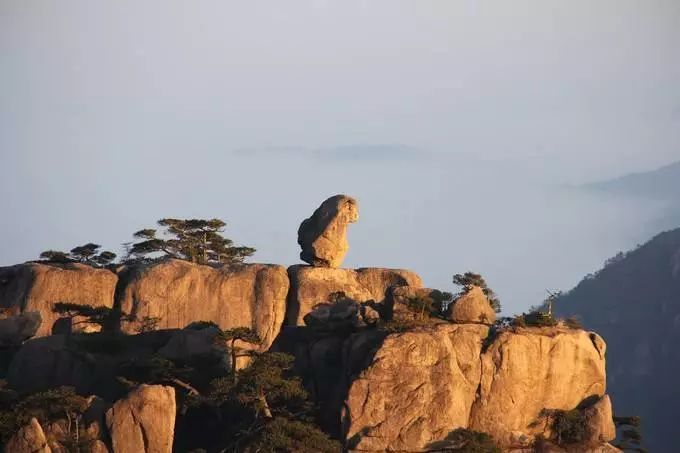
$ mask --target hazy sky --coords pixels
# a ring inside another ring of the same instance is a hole
[[[296,227],[325,197],[342,192],[359,198],[361,221],[351,227],[347,266],[404,266],[419,271],[427,284],[450,290],[450,274],[471,268],[483,272],[512,312],[538,302],[545,288],[569,288],[605,258],[644,239],[660,207],[629,200],[603,200],[567,186],[655,167],[680,159],[680,2],[676,0],[522,1],[219,1],[55,1],[1,0],[0,5],[0,189],[4,205],[0,225],[0,265],[31,259],[48,247],[66,249],[91,240],[114,249],[160,217],[222,217],[229,222],[228,236],[259,249],[255,259],[289,264],[297,261]]]

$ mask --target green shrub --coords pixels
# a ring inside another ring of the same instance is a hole
[[[584,414],[578,409],[573,409],[568,411],[560,410],[552,410],[550,414],[551,420],[551,426],[555,442],[559,445],[577,444],[583,442],[587,439],[588,431],[587,420]]]
[[[433,320],[425,319],[413,319],[409,320],[399,319],[395,319],[387,321],[381,321],[377,324],[379,330],[388,334],[397,333],[402,333],[414,330],[419,327],[428,326],[433,324]]]
[[[550,314],[538,311],[534,311],[527,314],[523,314],[515,316],[513,320],[512,325],[516,327],[552,327],[557,326],[558,322],[555,317]]]
[[[614,421],[617,431],[617,439],[611,443],[616,447],[624,451],[636,451],[640,453],[647,453],[646,449],[642,447],[642,437],[640,429],[641,425],[641,418],[638,416],[614,416]]]
[[[138,320],[138,324],[136,328],[137,333],[143,333],[158,330],[158,325],[162,319],[159,317],[145,316]]]
[[[488,285],[483,277],[479,274],[469,271],[462,274],[455,274],[453,277],[453,283],[462,287],[461,293],[465,294],[471,290],[473,286],[477,286],[481,288],[483,292],[486,296],[491,306],[497,314],[501,311],[501,303],[498,297],[492,289]]]
[[[194,321],[186,326],[185,329],[196,330],[201,330],[209,328],[214,328],[218,330],[221,330],[220,326],[214,322],[212,321]]]
[[[285,452],[316,453],[320,452],[329,453],[341,453],[341,446],[338,442],[331,439],[311,423],[293,420],[283,417],[276,417],[263,426],[261,430],[256,433],[235,451],[242,451],[246,453],[274,453]]]
[[[501,449],[496,445],[493,439],[489,434],[468,429],[463,428],[459,428],[448,434],[444,441],[435,443],[429,446],[431,448],[441,449],[446,452],[467,453],[501,453]]]
[[[32,418],[36,418],[41,425],[60,419],[66,419],[70,422],[80,420],[88,405],[87,399],[76,394],[72,387],[60,387],[30,395],[0,412],[0,437],[4,441],[21,428],[29,423]],[[67,436],[77,437],[74,432],[68,432]]]
[[[578,330],[583,329],[583,326],[578,318],[574,317],[571,317],[564,319],[564,325],[572,329],[574,329]]]

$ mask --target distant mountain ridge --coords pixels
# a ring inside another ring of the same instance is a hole
[[[680,404],[680,387],[676,384],[680,372],[680,228],[657,235],[645,244],[627,253],[620,253],[606,262],[603,269],[586,277],[572,290],[558,300],[553,309],[560,316],[578,316],[586,327],[601,334],[607,343],[608,390],[615,402],[614,412],[621,415],[630,414],[643,416],[644,445],[651,451],[674,451],[677,440],[675,415]]]
[[[673,200],[680,196],[680,161],[678,161],[655,170],[646,172],[633,173],[611,180],[589,184],[586,188],[624,195],[644,197],[661,200]]]

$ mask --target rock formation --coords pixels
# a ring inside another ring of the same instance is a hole
[[[28,263],[8,267],[0,268],[0,307],[13,309],[17,312],[39,312],[42,318],[42,323],[36,334],[40,336],[50,334],[53,324],[60,316],[51,310],[57,302],[67,302],[85,305],[112,307],[117,279],[116,275],[110,271],[76,263],[61,265],[52,265],[36,263]]]
[[[381,451],[385,450],[412,451],[425,447],[432,441],[442,439],[455,428],[467,426],[471,409],[480,380],[481,366],[479,358],[483,340],[488,329],[480,325],[462,325],[444,324],[432,328],[388,336],[373,356],[371,362],[349,385],[344,416],[345,435],[348,448],[359,451]],[[359,370],[347,370],[350,375]]]
[[[467,292],[462,294],[447,307],[446,316],[450,321],[461,323],[478,323],[493,324],[496,319],[496,314],[482,288],[474,286]]]
[[[42,322],[42,318],[39,312],[26,312],[16,315],[12,315],[5,318],[0,318],[0,347],[18,346],[24,341],[36,335]]]
[[[67,336],[59,335],[31,339],[23,345],[10,362],[7,374],[7,380],[11,387],[21,393],[32,393],[60,386],[74,386],[79,393],[91,393],[94,389],[94,383],[99,381],[103,376],[114,373],[111,357],[107,356],[97,357],[96,364],[93,356],[75,352]]]
[[[402,333],[386,333],[370,329],[348,336],[326,336],[298,341],[307,342],[305,346],[294,346],[298,365],[308,387],[321,404],[328,430],[339,434],[351,451],[418,451],[436,446],[458,427],[489,433],[506,450],[528,448],[538,434],[550,439],[550,428],[542,414],[544,410],[570,410],[595,397],[597,402],[582,409],[589,429],[586,443],[597,451],[615,436],[609,399],[605,394],[605,343],[595,333],[563,328],[510,328],[488,339],[489,327],[478,323],[449,323],[443,321]]]
[[[302,222],[298,231],[298,243],[302,249],[300,256],[302,260],[314,266],[329,267],[336,268],[340,266],[349,247],[346,237],[347,224],[358,221],[358,206],[356,200],[344,195],[336,195],[325,200],[314,212],[312,216]]]
[[[606,346],[601,337],[591,332],[561,328],[525,328],[500,333],[481,357],[482,371],[478,398],[473,406],[470,418],[470,428],[492,434],[496,440],[506,446],[515,443],[523,436],[533,436],[538,433],[532,426],[543,409],[572,410],[588,397],[604,395],[606,386],[605,359]]]
[[[384,300],[387,289],[394,285],[406,285],[418,287],[423,286],[420,277],[412,271],[396,269],[368,268],[352,269],[337,269],[299,265],[294,265],[287,270],[290,280],[290,292],[288,298],[286,318],[286,325],[304,325],[304,316],[312,311],[316,305],[329,302],[332,294],[342,292],[349,298],[358,302],[373,300],[379,303]]]
[[[218,268],[173,259],[121,267],[116,273],[78,264],[50,265],[32,263],[0,269],[0,322],[0,345],[10,360],[6,375],[9,387],[18,394],[28,394],[61,386],[73,386],[79,394],[94,394],[83,424],[96,453],[170,453],[173,447],[176,411],[175,388],[143,384],[129,392],[133,380],[123,371],[143,363],[196,366],[189,374],[195,381],[149,379],[145,382],[172,382],[180,393],[194,394],[213,378],[226,376],[231,369],[225,340],[218,341],[220,330],[241,327],[253,329],[263,341],[257,351],[291,352],[295,357],[295,367],[320,410],[321,425],[351,452],[415,451],[446,448],[442,443],[459,441],[450,435],[462,428],[490,434],[504,451],[526,453],[537,439],[545,439],[547,451],[611,452],[608,442],[615,437],[611,401],[605,391],[605,342],[597,334],[563,326],[541,327],[493,326],[495,313],[481,287],[473,287],[449,304],[444,315],[428,316],[427,305],[414,314],[412,299],[429,299],[436,307],[453,298],[450,294],[423,287],[420,277],[409,270],[374,268],[338,269],[347,250],[346,227],[358,218],[356,201],[340,194],[325,201],[298,229],[301,258],[312,265],[283,266],[255,264]],[[119,309],[135,319],[122,323],[123,332],[71,333],[66,322],[63,336],[52,308],[60,301]],[[48,453],[61,450],[71,434],[67,419],[49,420],[43,427],[34,419],[8,440],[9,451]],[[554,420],[568,411],[585,423],[586,431],[578,446],[559,447]],[[157,330],[134,335],[144,318],[158,320]],[[175,447],[182,449],[181,418]],[[33,335],[46,335],[52,330],[53,335],[25,341]],[[219,419],[211,428],[220,431]]]
[[[116,402],[106,415],[106,422],[111,438],[114,453],[134,452],[145,453],[172,453],[176,409],[175,390],[171,387],[156,385],[142,385],[130,393],[127,397]]]
[[[213,321],[223,329],[243,326],[252,328],[263,341],[263,349],[268,348],[278,334],[284,318],[289,284],[285,268],[277,265],[255,264],[246,264],[233,268],[215,268],[172,259],[134,270],[125,278],[117,302],[124,312],[133,314],[139,319],[146,316],[160,318],[158,328],[182,328],[194,321]],[[126,330],[133,331],[136,325],[127,325]]]
[[[184,363],[199,359],[205,363],[211,364],[216,370],[229,370],[229,363],[223,345],[215,340],[216,329],[208,328],[203,330],[185,329],[161,330],[135,335],[113,337],[105,334],[73,335],[55,335],[33,339],[26,342],[11,360],[7,374],[7,380],[11,388],[21,393],[33,393],[61,386],[72,386],[81,394],[95,394],[111,398],[119,396],[121,387],[116,378],[119,365],[128,360],[145,361],[155,356]],[[115,354],[115,350],[126,350],[126,354]]]
[[[31,418],[30,423],[23,427],[8,440],[4,448],[4,453],[53,453],[47,443],[47,439],[40,424],[35,418]]]

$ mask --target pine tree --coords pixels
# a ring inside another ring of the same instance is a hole
[[[131,245],[129,249],[130,258],[144,258],[148,259],[150,255],[157,257],[164,256],[190,261],[195,263],[215,265],[240,263],[255,252],[253,248],[235,246],[232,240],[222,236],[226,223],[219,219],[182,219],[166,218],[158,221],[158,225],[164,228],[164,237],[159,237],[157,229],[144,229],[134,233],[134,237],[141,240]]]
[[[93,243],[89,243],[75,247],[67,253],[61,251],[49,250],[45,251],[40,254],[40,259],[46,262],[55,263],[63,263],[76,262],[90,265],[96,267],[104,267],[112,264],[117,256],[115,253],[105,250],[100,252],[101,245]]]
[[[485,295],[486,295],[492,308],[498,313],[501,309],[501,304],[499,299],[493,290],[489,288],[484,278],[479,274],[469,271],[462,274],[455,274],[453,277],[453,283],[462,287],[461,293],[464,294],[470,291],[475,286],[480,287]]]

